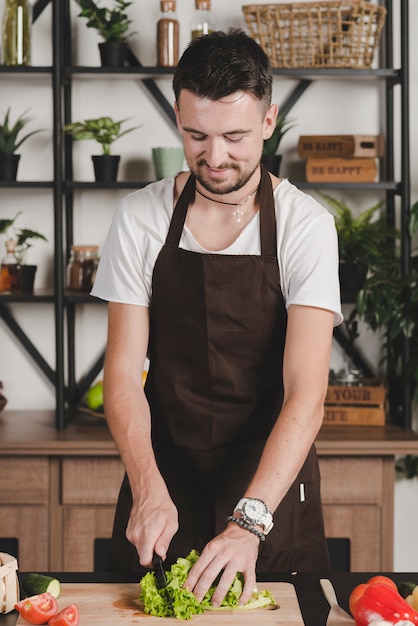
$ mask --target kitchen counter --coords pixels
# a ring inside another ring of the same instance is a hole
[[[53,411],[6,411],[0,414],[0,538],[16,538],[19,545],[19,567],[25,571],[91,571],[103,569],[96,564],[96,539],[103,545],[111,535],[115,506],[123,473],[123,466],[104,419],[81,413],[63,430],[55,430]],[[392,426],[378,427],[327,425],[322,428],[316,442],[322,479],[321,485],[325,525],[327,538],[343,547],[345,565],[333,569],[356,571],[390,571],[393,567],[393,516],[396,455],[418,454],[418,434]]]
[[[260,576],[258,581],[290,582],[295,587],[305,626],[325,626],[329,608],[328,604],[323,595],[320,587],[319,580],[322,576],[318,574],[297,574],[291,575]],[[334,585],[339,603],[344,609],[348,611],[348,600],[351,590],[358,584],[366,581],[377,572],[367,573],[336,573],[329,576]],[[51,575],[57,577],[62,583],[69,582],[89,583],[96,582],[136,582],[137,578],[133,575],[119,575],[103,573],[66,573],[52,572]],[[418,583],[418,573],[387,573],[396,582],[409,581]],[[0,615],[0,626],[15,626],[18,614],[14,611],[6,615]],[[83,622],[81,615],[80,623],[84,626],[89,626],[87,622]],[[272,626],[274,622],[274,613],[272,613]],[[189,623],[193,625],[193,619]],[[141,619],[137,619],[138,624]]]

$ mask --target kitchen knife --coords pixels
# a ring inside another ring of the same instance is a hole
[[[175,615],[172,597],[170,590],[167,586],[167,582],[166,575],[162,558],[154,552],[152,563],[156,582],[157,589],[162,591],[167,601],[172,615]]]

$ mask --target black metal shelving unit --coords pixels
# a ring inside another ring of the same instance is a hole
[[[133,189],[145,186],[145,182],[123,181],[109,184],[75,181],[73,175],[72,148],[71,136],[63,137],[62,126],[72,120],[72,81],[107,77],[111,81],[122,79],[138,80],[154,99],[163,115],[175,126],[174,111],[155,82],[157,78],[173,76],[170,68],[144,67],[132,51],[128,51],[127,64],[124,68],[110,68],[73,66],[71,44],[71,0],[36,0],[33,11],[34,22],[48,5],[52,3],[52,39],[53,67],[0,68],[0,73],[19,80],[42,75],[51,80],[54,116],[53,127],[54,181],[34,182],[0,183],[0,188],[51,188],[54,195],[54,238],[55,264],[53,293],[21,297],[17,295],[0,294],[0,316],[56,388],[56,429],[63,429],[86,390],[101,370],[104,358],[104,349],[91,368],[77,381],[75,365],[76,310],[78,305],[93,305],[92,312],[101,302],[85,294],[77,294],[65,291],[64,270],[69,249],[73,242],[73,217],[76,190]],[[385,125],[386,151],[384,180],[376,183],[325,183],[317,184],[294,181],[301,189],[376,191],[385,195],[388,221],[394,223],[396,198],[400,199],[402,242],[402,273],[409,271],[410,245],[407,228],[410,208],[409,115],[408,0],[380,0],[387,10],[382,49],[384,61],[380,69],[274,69],[275,76],[296,81],[296,85],[286,100],[280,106],[282,110],[290,110],[314,81],[347,80],[383,83],[385,87]],[[52,370],[14,319],[8,308],[10,302],[23,303],[53,302],[55,315],[56,368]],[[399,180],[395,179],[394,147],[395,141],[395,95],[397,88],[400,92],[401,144],[401,172]],[[399,10],[400,68],[394,68],[393,32],[394,4]],[[404,388],[402,426],[409,429],[411,425],[411,396],[409,388]],[[403,361],[405,368],[408,361],[409,347],[406,339],[403,351]],[[336,339],[344,346],[344,336],[337,330]]]

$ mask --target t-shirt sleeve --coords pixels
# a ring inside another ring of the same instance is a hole
[[[147,250],[147,243],[143,232],[136,223],[136,217],[125,197],[117,208],[104,245],[91,294],[104,300],[129,304],[148,306],[150,301],[150,281],[148,280],[144,260]]]
[[[287,278],[282,286],[287,308],[294,304],[323,308],[334,312],[334,326],[342,322],[341,304],[338,268],[339,264],[338,253],[338,240],[333,216],[311,197],[297,192],[287,216],[284,231],[284,237],[285,245],[279,247],[280,253],[281,274]]]

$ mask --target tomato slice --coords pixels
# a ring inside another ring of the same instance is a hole
[[[54,596],[48,592],[36,595],[24,599],[15,604],[15,608],[26,621],[32,624],[38,625],[47,623],[58,611],[58,603]]]
[[[78,608],[76,604],[71,604],[62,610],[58,612],[55,616],[50,619],[48,623],[51,626],[78,626],[79,622],[79,612]]]

